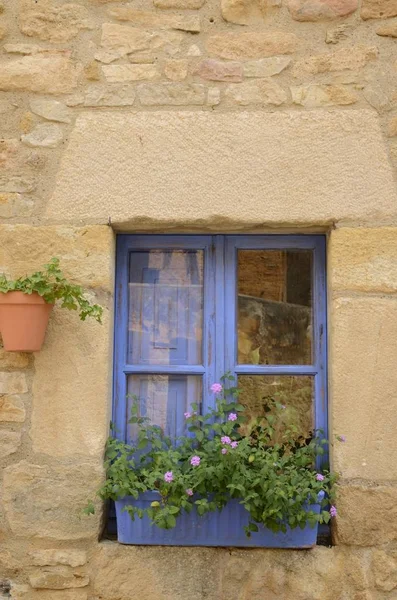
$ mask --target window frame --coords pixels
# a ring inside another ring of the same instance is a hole
[[[199,375],[203,376],[202,387],[203,392],[202,405],[204,413],[214,404],[214,397],[209,390],[210,385],[229,370],[234,376],[246,374],[253,375],[273,375],[314,376],[314,402],[315,428],[323,430],[327,437],[328,430],[327,391],[327,329],[326,262],[325,258],[326,240],[325,235],[289,235],[285,234],[241,235],[218,234],[212,235],[164,234],[121,234],[117,236],[116,255],[113,405],[113,418],[118,438],[125,440],[127,435],[127,377],[131,374],[166,374]],[[312,274],[313,344],[313,365],[237,365],[237,313],[236,309],[237,253],[238,249],[313,250]],[[131,252],[155,249],[163,250],[178,249],[204,250],[203,365],[127,365],[129,256]]]

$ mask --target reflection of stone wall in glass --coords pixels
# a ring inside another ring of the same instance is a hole
[[[238,301],[238,363],[243,364],[311,364],[311,309],[308,307],[280,302],[269,301],[247,296],[239,296]]]
[[[306,376],[273,376],[245,375],[238,378],[238,384],[241,390],[240,400],[247,410],[247,416],[251,418],[264,414],[270,400],[275,399],[285,406],[285,410],[281,414],[279,429],[294,425],[297,429],[297,436],[310,437],[310,433],[313,429],[314,420],[313,399],[313,378]]]

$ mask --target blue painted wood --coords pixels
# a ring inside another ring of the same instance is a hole
[[[223,510],[209,513],[203,516],[199,516],[194,507],[190,514],[182,513],[177,519],[177,524],[175,528],[170,530],[164,530],[150,524],[149,518],[145,515],[141,520],[137,516],[133,522],[124,508],[129,505],[134,505],[140,508],[148,508],[151,502],[160,500],[157,492],[148,492],[142,495],[136,500],[131,497],[126,497],[116,502],[117,526],[118,542],[125,544],[193,546],[244,547],[293,548],[309,548],[316,544],[318,525],[312,528],[308,524],[304,529],[288,527],[286,533],[281,532],[275,533],[259,524],[259,532],[254,532],[249,539],[245,534],[244,527],[248,525],[249,514],[237,500],[231,500]],[[307,507],[307,512],[311,511],[319,515],[320,510],[320,504],[315,504]],[[319,493],[319,502],[324,496],[324,492]]]
[[[276,375],[313,376],[315,385],[315,427],[323,430],[327,436],[328,423],[327,418],[326,351],[326,311],[325,236],[319,235],[308,236],[304,235],[224,236],[202,236],[164,235],[158,236],[121,234],[117,240],[117,254],[115,304],[113,419],[117,428],[117,434],[120,439],[127,440],[127,376],[133,374],[197,375],[203,377],[203,411],[214,406],[215,398],[209,388],[214,381],[218,381],[223,373],[229,371],[235,375]],[[237,249],[311,249],[313,253],[313,359],[313,365],[237,365],[236,360],[237,311],[236,307]],[[161,365],[127,364],[128,314],[128,287],[130,264],[135,250],[203,249],[204,253],[204,313],[203,336],[203,364],[188,365],[182,364]],[[150,535],[158,536],[161,531],[154,528]],[[159,536],[157,542],[143,541],[135,543],[162,543]],[[193,540],[188,545],[201,545],[200,541]],[[182,423],[178,421],[175,429],[180,430]],[[221,545],[218,538],[215,545]]]

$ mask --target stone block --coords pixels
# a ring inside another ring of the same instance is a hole
[[[397,564],[396,555],[394,552],[394,557],[383,550],[374,550],[372,554],[372,570],[375,586],[379,590],[386,592],[390,592],[396,588],[397,588]]]
[[[372,223],[376,219],[386,221],[397,218],[397,201],[393,171],[378,120],[373,111],[358,110],[266,112],[238,111],[213,114],[209,111],[162,111],[128,114],[87,111],[78,117],[62,160],[52,196],[47,205],[44,217],[66,223],[89,218],[95,222],[107,223],[109,214],[120,230],[157,230],[170,227],[183,231],[199,228],[203,231],[240,231],[255,227],[329,226],[338,221]],[[152,105],[193,101],[198,104],[206,101],[206,88],[174,83],[163,83],[138,85],[140,97]],[[147,161],[158,165],[147,178]],[[271,175],[264,173],[264,164],[272,164]],[[375,165],[368,178],[368,163]],[[190,202],[186,202],[186,189],[189,189]],[[225,146],[232,148],[233,152],[224,153]]]
[[[205,4],[205,0],[154,0],[154,6],[158,8],[165,9],[179,9],[186,10],[199,9]]]
[[[49,99],[39,98],[37,99],[32,99],[30,102],[30,108],[33,113],[38,115],[46,119],[46,120],[64,123],[71,123],[71,112],[64,103],[55,100]]]
[[[150,11],[136,10],[135,5],[131,4],[115,8],[110,8],[108,12],[110,16],[122,21],[129,21],[138,26],[157,29],[173,29],[196,33],[200,32],[200,18],[196,15],[189,16],[171,15]]]
[[[269,78],[257,81],[246,82],[241,84],[233,84],[227,87],[225,96],[233,102],[241,106],[246,106],[252,104],[279,106],[287,101],[287,94],[279,85]]]
[[[113,232],[108,226],[92,226],[72,228],[63,226],[32,227],[28,225],[1,225],[0,230],[0,263],[9,275],[15,278],[37,271],[53,256],[59,256],[61,263],[61,268],[67,278],[87,288],[100,288],[107,291],[112,291],[113,287],[112,263],[113,243]],[[4,392],[0,393],[20,393],[19,391],[13,392]]]
[[[169,105],[173,106],[194,105],[204,105],[206,98],[206,89],[205,85],[195,84],[169,83],[149,84],[142,84],[138,86],[138,96],[141,104],[145,106],[156,106]]]
[[[28,391],[27,383],[25,374],[21,372],[0,372],[0,395],[9,394],[19,394],[24,393]]]
[[[314,22],[325,20],[331,20],[346,16],[356,11],[358,7],[358,0],[289,0],[288,5],[289,12],[294,20]]]
[[[361,15],[362,19],[383,19],[392,17],[397,16],[397,0],[363,0],[361,7]]]
[[[392,481],[397,479],[397,446],[395,442],[395,432],[397,428],[397,412],[391,409],[394,404],[397,385],[397,371],[395,367],[397,359],[397,297],[368,297],[342,297],[334,298],[331,305],[330,326],[330,349],[331,429],[336,435],[346,435],[346,443],[335,442],[333,450],[333,468],[342,474],[342,478],[376,481]]]
[[[95,25],[90,21],[87,9],[76,3],[58,3],[51,0],[37,0],[33,3],[29,0],[19,0],[19,8],[18,19],[20,30],[24,34],[31,37],[37,37],[41,40],[56,43],[63,43],[77,36],[80,31],[86,29],[93,29]]]
[[[158,69],[154,64],[122,64],[118,65],[111,65],[103,66],[102,69],[106,79],[110,83],[124,83],[133,81],[158,79],[160,76]]]
[[[397,38],[397,22],[393,22],[391,23],[387,23],[376,30],[376,34],[380,36],[387,37]]]
[[[43,123],[37,125],[31,132],[21,137],[21,141],[28,146],[33,147],[56,148],[63,140],[63,130],[59,125],[47,123]]]
[[[206,59],[201,61],[196,70],[195,73],[203,79],[217,81],[241,82],[243,77],[243,68],[241,63],[231,62],[224,62],[213,59]]]
[[[356,95],[350,91],[348,87],[341,85],[323,84],[312,84],[314,85],[302,86],[292,86],[290,89],[292,97],[293,103],[304,106],[308,108],[314,108],[323,106],[346,105],[354,104],[357,100]]]
[[[330,288],[334,291],[350,290],[358,292],[391,293],[397,292],[397,228],[390,227],[374,228],[363,228],[341,228],[333,231],[330,238],[328,259],[330,283]]]
[[[30,358],[29,354],[23,353],[17,353],[15,352],[11,353],[6,351],[2,348],[0,348],[0,369],[23,369],[29,366],[30,362]]]
[[[371,547],[394,542],[397,538],[397,487],[381,485],[359,485],[347,484],[338,486],[337,499],[338,515],[334,532],[335,542],[340,545],[363,546]]]
[[[7,431],[3,429],[0,429],[0,459],[4,458],[10,455],[15,453],[19,448],[21,444],[21,431]]]
[[[26,413],[23,402],[19,396],[10,396],[2,395],[0,398],[0,422],[24,422],[26,417]]]
[[[110,357],[111,339],[108,312],[104,312],[102,326],[91,319],[81,322],[76,313],[61,309],[54,309],[47,332],[44,346],[35,358],[35,376],[33,382],[33,405],[31,435],[34,451],[52,456],[94,456],[101,458],[108,432],[110,397],[110,386],[111,366]]]
[[[306,74],[312,75],[331,72],[349,70],[356,70],[361,69],[370,62],[374,61],[378,55],[378,50],[376,47],[354,46],[355,47],[342,48],[335,51],[315,56],[311,56],[296,62],[292,70],[293,77],[299,77]]]
[[[56,567],[37,570],[30,572],[29,577],[29,584],[35,589],[57,589],[61,590],[71,588],[75,588],[86,587],[89,583],[89,577],[83,573],[76,570],[72,571],[66,567],[60,566],[62,567]]]
[[[164,73],[169,80],[173,81],[181,81],[187,78],[188,72],[189,61],[185,59],[172,59],[174,60],[169,60],[165,62]]]
[[[30,564],[37,566],[49,566],[66,565],[72,567],[77,567],[85,565],[87,561],[87,554],[85,550],[67,549],[44,549],[40,550],[37,550],[30,552]]]
[[[276,31],[265,32],[221,33],[210,36],[207,40],[207,49],[210,54],[226,59],[237,60],[255,58],[262,58],[279,55],[287,54],[291,54],[297,50],[300,44],[300,40],[295,34],[286,32]]]
[[[222,0],[221,5],[222,17],[229,22],[242,25],[256,24],[265,18],[273,6],[281,6],[281,2],[274,2],[271,0]]]
[[[11,599],[14,600],[88,600],[88,596],[87,591],[83,589],[55,590],[47,590],[43,589],[37,590],[32,589],[30,586],[22,584],[17,584],[12,586],[11,593]]]
[[[291,61],[291,58],[287,56],[280,56],[276,57],[272,57],[251,61],[247,61],[243,63],[243,72],[245,77],[259,78],[266,77],[270,77],[278,74],[285,70],[289,65]]]
[[[103,85],[92,85],[85,88],[84,92],[74,95],[67,100],[67,106],[101,107],[99,106],[106,107],[129,106],[133,105],[135,100],[136,92],[134,87],[130,85],[111,85],[107,86]]]
[[[142,51],[163,49],[170,54],[175,54],[179,50],[183,36],[182,32],[172,31],[158,31],[154,32],[146,31],[138,27],[109,23],[105,23],[102,27],[101,47],[113,53],[113,60],[129,54]]]
[[[76,63],[71,60],[68,52],[64,51],[45,52],[26,56],[10,61],[0,63],[0,90],[7,91],[24,91],[36,93],[61,94],[68,93],[77,87],[78,79],[82,71],[82,66]]]
[[[100,515],[85,517],[81,513],[89,498],[93,498],[101,482],[103,471],[99,463],[77,462],[73,465],[57,464],[53,466],[42,466],[22,461],[4,469],[3,490],[3,500],[6,519],[15,537],[60,540],[96,539],[98,535]]]

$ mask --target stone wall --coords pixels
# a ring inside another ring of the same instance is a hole
[[[393,164],[397,159],[397,2],[391,0],[321,0],[65,0],[0,0],[0,271],[16,276],[33,270],[57,255],[67,276],[88,288],[90,296],[105,307],[104,324],[81,323],[75,314],[54,309],[42,352],[32,355],[0,353],[0,596],[21,600],[357,600],[393,600],[397,599],[397,412],[397,200]],[[332,448],[333,467],[341,473],[333,548],[293,551],[128,547],[100,540],[102,527],[100,505],[95,517],[82,517],[81,510],[103,477],[102,458],[111,410],[114,250],[116,232],[321,232],[328,235],[330,422],[332,434],[345,434],[347,442]]]

